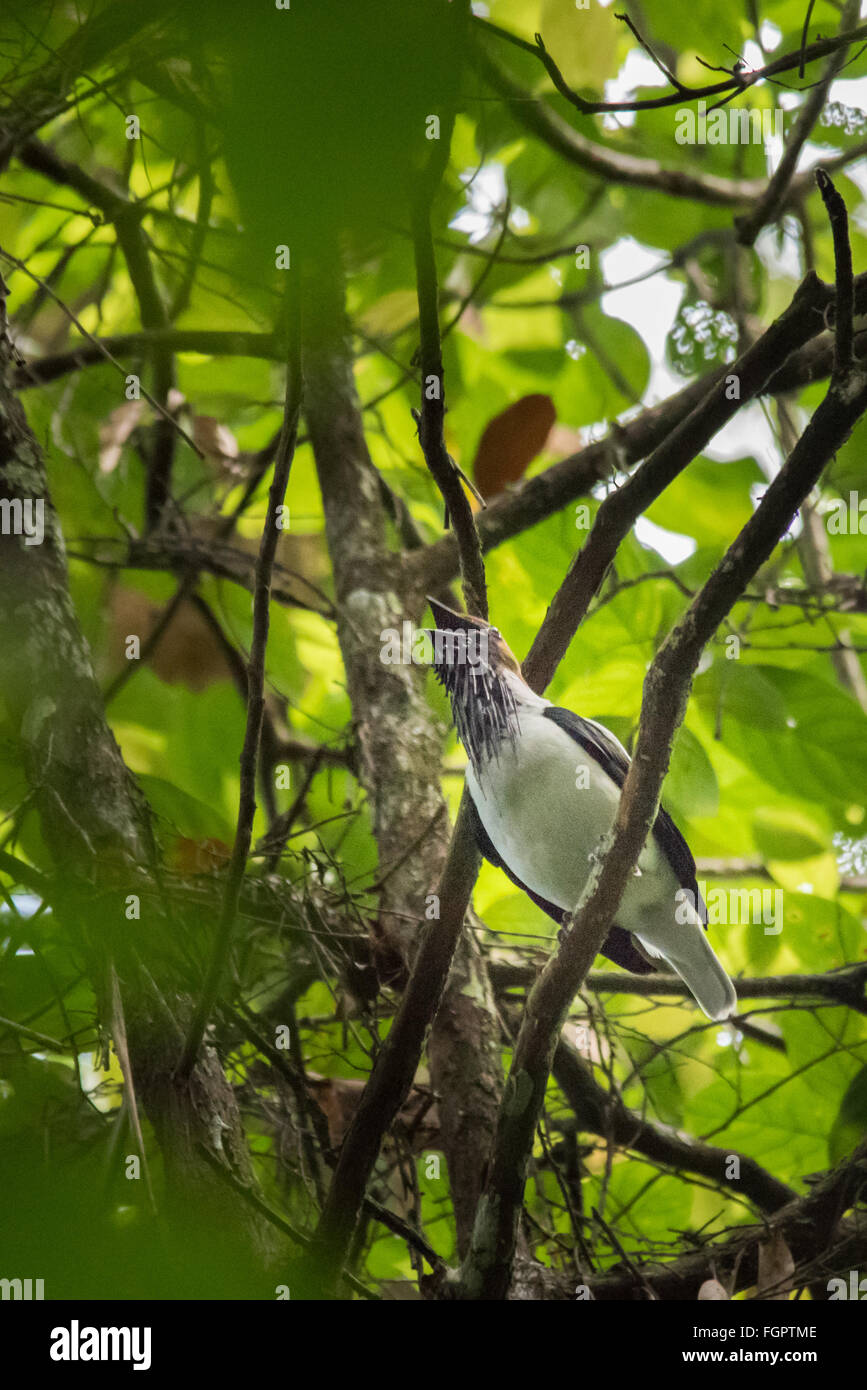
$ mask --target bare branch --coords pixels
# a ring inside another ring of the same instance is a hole
[[[46,384],[82,367],[112,361],[117,366],[117,357],[159,347],[176,352],[190,352],[221,356],[249,356],[277,362],[284,359],[284,347],[274,334],[227,330],[185,329],[165,328],[139,331],[96,338],[87,335],[89,341],[73,349],[29,361],[16,369],[12,384],[19,390]]]
[[[466,808],[467,796],[464,792],[440,886],[440,918],[427,924],[406,990],[343,1143],[316,1236],[314,1252],[316,1270],[324,1288],[331,1288],[345,1259],[367,1183],[384,1134],[411,1087],[428,1029],[442,995],[480,864]]]
[[[676,85],[676,90],[659,97],[613,102],[587,100],[571,90],[553,60],[544,49],[481,17],[474,17],[473,25],[531,54],[542,62],[561,94],[584,115],[624,112],[658,109],[682,103],[686,99],[719,97],[728,94],[735,95],[746,88],[798,67],[801,73],[805,64],[847,48],[854,43],[867,38],[867,23],[831,38],[821,39],[806,47],[803,41],[798,50],[781,56],[759,69],[731,71],[727,68],[710,69],[728,73],[727,79],[701,87],[686,88],[677,83],[672,74],[666,73]],[[648,47],[633,28],[637,40],[649,51]]]
[[[93,361],[106,360],[125,378],[126,372],[122,365],[104,344],[93,337],[74,314],[45,281],[39,277],[21,260],[0,248],[0,255],[3,259],[26,275],[43,289],[60,308],[74,326],[89,343]],[[141,394],[158,414],[165,426],[181,436],[198,457],[204,457],[201,451],[194,441],[168,411],[165,404],[165,392],[161,399],[150,394],[144,387],[140,387]],[[19,367],[19,374],[28,374],[29,367]]]
[[[827,210],[831,225],[838,278],[838,290],[835,308],[835,351],[834,374],[842,382],[847,378],[852,368],[853,336],[854,282],[851,249],[845,203],[835,188],[826,170],[821,167],[815,171],[816,181]]]
[[[735,368],[725,365],[692,382],[677,393],[622,424],[616,422],[608,436],[567,457],[494,500],[478,518],[478,530],[485,553],[551,516],[575,499],[588,494],[600,482],[640,461],[665,441],[715,388],[722,392],[722,382]],[[828,375],[832,367],[833,341],[823,330],[824,322],[816,316],[811,340],[804,348],[791,352],[761,389],[761,394],[783,394]],[[455,539],[447,536],[405,557],[414,586],[423,593],[456,577],[459,563]],[[862,314],[867,308],[867,274],[855,279],[856,310]],[[855,339],[860,350],[867,345],[867,333],[862,331]]]
[[[422,382],[419,439],[429,469],[445,501],[447,518],[453,526],[459,549],[463,588],[468,611],[485,619],[488,611],[484,565],[481,548],[470,504],[463,487],[459,473],[449,455],[444,441],[445,392],[439,326],[436,263],[430,225],[429,192],[426,188],[417,195],[413,210],[413,225],[419,321]]]
[[[764,192],[764,180],[730,179],[711,174],[698,174],[686,169],[667,168],[655,160],[624,153],[601,146],[575,130],[545,102],[535,98],[478,46],[474,45],[470,58],[487,82],[510,103],[516,119],[565,159],[601,179],[620,184],[657,190],[674,197],[692,199],[704,204],[731,207],[748,206]]]
[[[722,1148],[691,1138],[668,1126],[656,1125],[629,1110],[615,1091],[606,1091],[596,1080],[592,1069],[574,1048],[561,1038],[554,1057],[553,1073],[575,1115],[579,1130],[591,1132],[667,1167],[701,1175],[723,1185],[730,1185],[751,1200],[763,1212],[774,1212],[795,1198],[797,1193],[749,1156],[730,1148]],[[738,1157],[738,1176],[733,1179],[730,1158]]]
[[[758,1247],[768,1237],[768,1228],[782,1235],[798,1267],[804,1267],[799,1279],[803,1283],[861,1266],[867,1255],[867,1225],[864,1220],[863,1195],[867,1171],[867,1142],[863,1142],[850,1157],[813,1185],[809,1193],[775,1212],[772,1222],[738,1231],[726,1240],[710,1241],[699,1251],[685,1255],[657,1269],[644,1267],[643,1272],[658,1299],[695,1300],[701,1283],[712,1275],[728,1278],[734,1294],[756,1284]],[[635,1279],[629,1272],[620,1269],[587,1279],[594,1300],[627,1299],[635,1296]],[[848,1218],[841,1215],[858,1204],[856,1212]]]
[[[548,685],[621,542],[637,518],[706,445],[743,404],[758,394],[791,352],[808,340],[830,299],[830,290],[809,273],[795,294],[791,304],[758,341],[724,371],[727,379],[738,383],[737,392],[726,392],[717,378],[701,403],[676,427],[625,484],[605,497],[585,544],[577,554],[549,609],[522,668],[530,685],[540,693]]]
[[[510,1280],[527,1166],[558,1035],[575,992],[581,987],[612,923],[629,877],[654,822],[675,733],[684,717],[689,692],[704,646],[789,526],[798,508],[867,407],[867,373],[839,381],[836,376],[792,453],[765,493],[759,505],[655,658],[647,676],[637,746],[621,795],[613,831],[602,842],[603,855],[563,933],[560,948],[544,968],[527,1002],[500,1113],[488,1183],[479,1206],[471,1251],[462,1268],[460,1292],[467,1299],[499,1299],[505,1297]],[[808,276],[797,295],[813,308],[816,294]],[[845,292],[846,265],[837,264],[838,297]]]
[[[808,140],[823,109],[830,86],[845,64],[847,49],[845,45],[832,53],[820,80],[809,92],[798,114],[779,163],[764,193],[752,211],[745,217],[736,221],[738,241],[745,246],[752,246],[762,228],[776,219],[781,211],[803,147]],[[857,19],[860,9],[860,0],[849,0],[841,18],[841,28],[846,29]],[[804,28],[809,22],[809,11]]]
[[[738,1000],[773,998],[814,1002],[828,1000],[867,1016],[867,964],[857,964],[838,970],[812,974],[792,974],[733,980]],[[590,971],[585,987],[595,993],[630,995],[643,998],[669,997],[692,998],[690,990],[678,976],[664,974],[634,975],[627,973]],[[532,966],[494,961],[489,968],[492,981],[499,990],[532,985],[538,972]]]
[[[178,1068],[178,1076],[187,1077],[195,1063],[204,1031],[215,1004],[229,954],[241,887],[251,843],[256,803],[256,778],[264,708],[265,663],[270,619],[271,579],[278,539],[280,535],[279,514],[284,500],[294,453],[301,402],[299,297],[289,294],[290,338],[282,435],[278,447],[256,567],[256,583],[253,606],[253,630],[247,676],[247,721],[241,757],[241,779],[239,813],[234,843],[227,874],[222,911],[212,955],[202,993],[190,1024]]]

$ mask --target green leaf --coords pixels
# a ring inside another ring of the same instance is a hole
[[[753,831],[756,844],[765,859],[770,860],[804,860],[831,850],[831,839],[821,826],[804,813],[795,808],[769,807],[757,810],[753,819]]]
[[[712,763],[700,741],[690,729],[682,726],[678,733],[663,791],[663,802],[678,818],[687,821],[699,816],[713,816],[719,807],[719,787]]]
[[[853,1078],[842,1099],[839,1110],[828,1138],[829,1163],[836,1164],[849,1155],[867,1132],[867,1066],[864,1066]]]
[[[232,825],[215,808],[199,800],[163,778],[140,773],[138,780],[155,814],[175,831],[195,840],[214,838],[229,843],[233,837]]]

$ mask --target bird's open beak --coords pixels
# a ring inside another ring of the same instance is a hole
[[[428,595],[427,601],[433,614],[437,629],[441,631],[456,631],[475,632],[485,629],[488,625],[483,620],[471,618],[464,614],[458,613]]]
[[[444,669],[459,664],[467,664],[474,668],[488,669],[488,635],[490,625],[481,620],[462,615],[429,597],[428,601],[436,623],[436,629],[423,629],[430,640],[433,656],[432,665],[441,677]]]

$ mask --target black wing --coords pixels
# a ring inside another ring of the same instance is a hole
[[[598,763],[617,786],[622,788],[630,765],[628,756],[611,734],[596,722],[581,717],[563,708],[553,706],[545,709],[544,714],[566,732]],[[660,808],[653,829],[653,835],[672,868],[681,886],[692,894],[694,903],[703,925],[707,926],[707,911],[698,889],[695,862],[687,844],[668,812]]]
[[[560,926],[570,914],[534,892],[515,876],[498,854],[485,829],[471,796],[468,796],[471,822],[480,851],[487,860],[502,871],[542,910]],[[600,953],[623,968],[638,974],[656,973],[656,967],[640,950],[630,933],[615,924],[611,927]]]

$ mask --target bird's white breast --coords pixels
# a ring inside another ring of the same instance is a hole
[[[505,741],[496,757],[485,762],[480,781],[471,765],[467,768],[467,786],[489,838],[508,868],[531,890],[567,911],[576,906],[590,873],[591,857],[614,821],[621,790],[594,759],[558,725],[544,716],[544,703],[520,710],[520,731],[513,746]],[[652,901],[667,895],[673,899],[674,875],[652,839],[640,858],[641,875],[629,885],[618,918],[629,930],[632,916]]]

